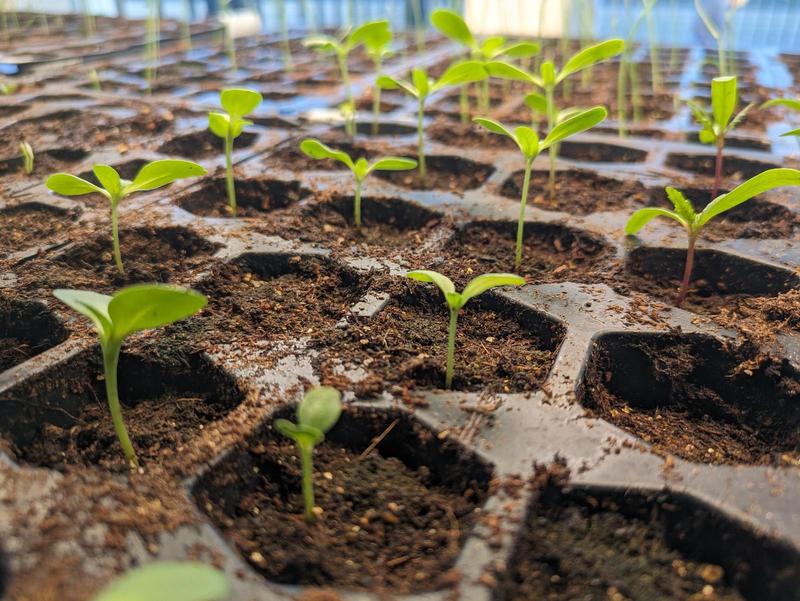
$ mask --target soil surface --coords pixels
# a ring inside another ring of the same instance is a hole
[[[289,182],[265,178],[235,178],[235,188],[238,218],[253,217],[280,208],[284,208],[300,200],[309,194],[308,190],[302,187],[297,181]],[[180,206],[194,214],[206,217],[231,217],[225,177],[216,177],[177,201]]]
[[[36,203],[27,203],[22,205],[0,210],[0,229],[4,233],[0,238],[0,256],[7,253],[15,252],[52,243],[65,235],[73,226],[73,216]]]
[[[170,156],[181,157],[187,159],[197,159],[221,155],[224,151],[224,140],[207,130],[179,135],[167,141],[158,148],[158,152]],[[251,146],[257,140],[257,134],[250,132],[243,132],[234,140],[234,151]]]
[[[4,336],[0,338],[0,373],[15,366],[34,356],[42,351],[47,349],[50,345],[46,343],[43,344],[33,345],[28,341],[20,338]]]
[[[419,190],[443,190],[462,195],[464,191],[470,190],[480,187],[491,175],[494,171],[494,167],[455,156],[435,155],[426,157],[426,165],[427,173],[424,181],[420,179],[418,170],[406,171],[379,171],[374,173],[376,177],[393,183],[401,187]],[[408,158],[416,159],[416,154],[399,154]]]

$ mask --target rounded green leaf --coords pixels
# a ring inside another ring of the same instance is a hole
[[[293,440],[301,447],[309,450],[324,440],[324,433],[312,426],[300,424],[295,424],[288,420],[279,418],[273,422],[273,426],[282,434]]]
[[[120,177],[118,173],[113,167],[106,165],[99,164],[93,166],[92,170],[95,176],[103,187],[108,191],[112,198],[118,198],[122,190],[122,185]]]
[[[573,135],[587,130],[601,122],[607,117],[607,110],[601,106],[597,106],[580,112],[565,120],[554,127],[549,133],[541,145],[541,149],[543,150]]]
[[[327,35],[321,34],[307,36],[302,42],[305,47],[310,48],[316,51],[326,53],[337,53],[342,51],[342,47],[337,39]]]
[[[556,77],[555,66],[552,61],[547,60],[542,63],[540,67],[540,74],[542,83],[544,87],[550,87],[555,85],[556,81]]]
[[[333,149],[316,139],[310,138],[302,141],[300,145],[301,151],[308,156],[315,159],[333,159],[342,162],[352,170],[355,169],[354,163],[348,154],[343,151]]]
[[[488,60],[500,55],[506,40],[504,36],[490,36],[481,43],[479,49],[479,54],[484,60]]]
[[[423,282],[433,283],[446,295],[455,292],[455,287],[452,281],[447,277],[437,272],[430,270],[415,270],[409,272],[406,274],[408,278]]]
[[[297,414],[299,425],[312,427],[323,433],[327,432],[335,425],[339,418],[342,410],[341,393],[334,388],[327,386],[322,386],[311,389],[307,392],[298,407]]]
[[[513,58],[529,58],[539,53],[540,49],[540,44],[529,42],[520,42],[504,47],[501,51],[501,55]]]
[[[419,68],[414,68],[412,71],[412,82],[417,91],[419,96],[423,97],[427,96],[430,90],[430,83],[426,70]]]
[[[217,136],[223,139],[227,137],[229,126],[230,128],[230,116],[226,114],[218,112],[209,112],[208,116],[209,128],[210,131]]]
[[[506,136],[516,141],[514,134],[510,130],[500,123],[491,119],[483,117],[477,117],[472,120],[491,132]]]
[[[524,104],[533,111],[542,115],[546,115],[548,111],[547,102],[546,98],[542,94],[534,93],[525,95],[524,100]]]
[[[208,304],[206,297],[194,290],[166,284],[142,284],[124,288],[113,296],[108,306],[108,312],[112,322],[115,337],[121,340],[133,332],[164,326],[192,315]]]
[[[156,189],[180,179],[199,176],[206,174],[206,169],[200,165],[190,161],[170,159],[154,161],[143,166],[132,182],[123,189],[123,196],[138,191],[144,191]]]
[[[520,68],[503,61],[491,61],[484,64],[484,68],[488,76],[515,81],[520,81],[534,84],[541,87],[541,80]]]
[[[232,116],[242,117],[254,111],[260,105],[263,100],[262,94],[256,91],[243,88],[230,88],[222,90],[220,100],[222,107]]]
[[[443,35],[467,47],[472,48],[476,47],[475,39],[468,26],[461,16],[450,10],[444,9],[436,9],[431,16],[431,22],[436,29],[440,31]]]
[[[644,226],[656,217],[664,217],[672,219],[676,221],[685,227],[688,225],[677,213],[665,209],[654,207],[647,207],[638,210],[633,213],[629,219],[625,227],[625,234],[630,235],[638,233]]]
[[[432,87],[432,91],[440,89],[444,87],[464,84],[479,81],[488,77],[488,73],[483,64],[477,61],[463,61],[450,66],[434,84]]]
[[[108,309],[112,297],[91,291],[63,289],[57,289],[53,291],[53,295],[71,308],[89,318],[94,324],[101,339],[105,340],[111,335],[112,329],[111,319]]]
[[[571,74],[579,71],[621,53],[625,47],[625,42],[621,39],[611,39],[586,48],[580,51],[569,59],[557,76],[556,84],[562,81]]]
[[[212,567],[196,562],[166,562],[150,564],[130,571],[108,585],[95,597],[93,601],[224,601],[229,598],[230,588],[224,573]]]
[[[532,128],[525,126],[520,126],[515,129],[515,139],[523,155],[528,159],[534,159],[539,153],[539,139],[537,134]]]
[[[778,98],[767,101],[760,106],[761,109],[765,109],[777,106],[781,106],[786,107],[792,110],[800,112],[800,99]]]
[[[347,39],[348,45],[351,49],[360,44],[364,44],[367,49],[372,52],[379,52],[391,42],[392,38],[392,34],[388,20],[379,20],[365,23],[359,26],[351,32]]]
[[[92,193],[99,193],[108,198],[111,196],[105,190],[83,179],[73,175],[65,173],[57,173],[48,177],[46,181],[46,187],[51,190],[61,195],[68,196],[74,196]]]
[[[489,273],[478,276],[470,281],[461,293],[462,299],[462,306],[472,298],[479,295],[492,288],[509,285],[512,286],[518,286],[526,284],[524,278],[514,274],[506,273]]]
[[[361,157],[355,162],[353,172],[355,176],[358,181],[362,181],[368,174],[370,169],[368,163],[366,159]]]
[[[411,170],[417,168],[417,160],[400,157],[387,156],[378,158],[370,167],[370,171],[396,171]]]

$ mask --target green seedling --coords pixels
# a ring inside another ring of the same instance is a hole
[[[448,38],[458,43],[464,47],[470,59],[485,64],[492,61],[496,61],[503,57],[515,59],[526,59],[538,54],[540,48],[539,44],[528,42],[507,43],[506,38],[499,36],[488,37],[481,42],[477,40],[462,17],[453,11],[446,9],[436,9],[431,16],[431,22],[435,28]],[[479,100],[481,110],[485,112],[489,110],[489,78],[483,80]],[[461,105],[462,121],[466,121],[469,111],[469,102],[466,87],[461,90]]]
[[[58,194],[66,196],[77,196],[94,193],[103,195],[110,203],[114,261],[120,273],[124,273],[119,240],[119,205],[121,200],[134,193],[156,189],[180,179],[203,175],[207,172],[202,166],[188,161],[167,159],[154,161],[143,166],[132,181],[124,180],[113,167],[106,165],[94,165],[92,170],[101,187],[79,177],[65,173],[57,173],[49,177],[46,182],[47,187]]]
[[[243,131],[245,126],[252,125],[251,121],[243,118],[255,110],[263,100],[262,95],[258,92],[246,89],[231,88],[222,90],[220,97],[220,104],[227,113],[217,112],[208,113],[209,130],[214,134],[224,140],[224,148],[226,163],[226,185],[229,207],[232,217],[236,217],[237,209],[234,175],[232,162],[233,142]]]
[[[587,130],[601,122],[608,116],[605,107],[598,106],[580,112],[564,120],[553,128],[551,132],[540,142],[536,131],[530,127],[522,126],[516,127],[513,132],[505,126],[488,118],[477,118],[473,120],[492,132],[507,136],[516,142],[525,160],[525,165],[516,240],[515,269],[520,269],[522,257],[524,220],[532,166],[535,159],[542,151],[573,135]]]
[[[361,224],[361,200],[363,181],[372,171],[402,171],[417,168],[417,162],[411,159],[390,156],[380,157],[371,164],[363,157],[359,158],[355,161],[344,151],[332,149],[318,140],[314,139],[304,139],[300,145],[300,149],[308,156],[315,159],[334,159],[346,165],[352,172],[356,181],[354,203],[354,223],[358,228]]]
[[[28,142],[24,141],[20,143],[20,150],[22,155],[23,161],[23,169],[25,174],[29,175],[33,172],[34,168],[34,159],[35,157],[34,152],[31,146]]]
[[[19,90],[19,85],[15,83],[5,83],[0,85],[0,94],[5,96],[12,95]]]
[[[733,76],[713,78],[711,86],[712,105],[710,110],[691,100],[686,101],[701,127],[699,134],[699,141],[704,144],[716,144],[716,150],[714,182],[711,197],[715,199],[720,188],[722,175],[723,157],[726,135],[739,124],[754,104],[749,104],[735,114],[738,102],[737,89],[737,78]]]
[[[533,74],[503,62],[490,62],[485,66],[489,75],[525,82],[533,85],[544,93],[537,92],[526,95],[525,103],[533,112],[546,116],[548,129],[552,130],[560,121],[575,113],[575,109],[559,110],[554,99],[556,89],[572,75],[623,52],[626,43],[620,39],[611,39],[583,49],[568,59],[559,71],[552,61],[546,60],[540,65],[539,74]],[[555,201],[555,165],[558,148],[555,144],[549,148],[550,168],[548,186],[550,200]]]
[[[663,217],[674,220],[685,228],[688,238],[687,251],[683,276],[675,305],[680,307],[687,296],[693,267],[696,241],[703,228],[714,218],[760,194],[781,186],[800,186],[800,171],[794,169],[776,168],[760,173],[727,193],[715,197],[701,212],[697,213],[692,204],[680,191],[670,187],[666,188],[667,195],[674,207],[674,211],[656,207],[648,207],[640,209],[633,213],[625,227],[626,234],[631,235],[635,234],[654,218]]]
[[[123,288],[112,296],[81,290],[56,289],[53,293],[57,298],[76,311],[89,318],[96,328],[102,352],[107,399],[114,427],[124,454],[131,466],[138,467],[138,461],[123,419],[117,385],[117,368],[120,351],[125,338],[136,332],[166,325],[193,315],[207,304],[207,299],[201,294],[192,290],[164,284],[144,284]]]
[[[465,84],[482,80],[487,77],[487,71],[481,63],[476,61],[465,61],[452,64],[437,81],[429,78],[425,70],[418,68],[413,69],[411,81],[407,81],[390,77],[385,75],[378,78],[378,86],[384,89],[401,89],[418,100],[418,160],[420,181],[424,181],[426,174],[426,168],[424,148],[424,118],[425,104],[429,95],[445,87]]]
[[[717,45],[719,75],[724,76],[736,74],[731,70],[726,56],[727,52],[726,49],[730,40],[733,20],[736,12],[742,3],[740,2],[731,2],[729,7],[725,12],[723,18],[722,23],[718,24],[707,12],[704,8],[702,0],[694,0],[695,9],[710,34],[714,39]]]
[[[393,39],[393,35],[387,21],[385,27],[371,27],[364,31],[361,35],[365,50],[367,54],[373,62],[376,81],[382,74],[382,67],[384,59],[392,55],[389,47]],[[372,129],[373,135],[377,135],[379,131],[379,120],[381,96],[381,88],[376,84],[373,91],[373,105],[372,110],[373,114]]]
[[[150,564],[133,569],[111,582],[92,601],[224,601],[230,598],[230,586],[224,573],[212,567],[198,562],[180,561],[169,561]]]
[[[92,69],[89,74],[89,79],[93,89],[96,91],[102,91],[102,87],[98,73],[96,69]]]
[[[341,395],[339,391],[331,387],[323,386],[309,390],[299,404],[297,410],[297,424],[285,419],[276,419],[274,423],[275,427],[279,432],[295,441],[301,458],[302,466],[302,491],[304,503],[304,518],[309,524],[316,520],[314,501],[313,476],[313,455],[314,447],[323,441],[327,432],[335,425],[339,418],[342,410]]]
[[[325,54],[331,54],[336,56],[340,72],[340,76],[347,95],[347,100],[354,108],[356,104],[354,99],[349,77],[348,60],[350,52],[368,39],[372,40],[385,34],[389,29],[388,21],[383,20],[365,23],[356,28],[342,39],[338,39],[329,35],[317,34],[305,38],[303,42],[304,46]],[[355,135],[355,119],[349,119],[344,124],[349,135]]]
[[[513,274],[503,273],[490,273],[475,277],[466,286],[461,293],[456,292],[454,284],[449,278],[437,272],[428,270],[415,270],[407,273],[407,277],[418,281],[434,283],[441,290],[450,312],[445,383],[445,388],[450,389],[452,385],[455,359],[455,346],[458,316],[461,310],[469,300],[492,288],[509,285],[514,286],[524,285],[525,281],[522,277]]]

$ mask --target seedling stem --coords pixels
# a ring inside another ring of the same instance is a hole
[[[131,467],[138,467],[138,460],[123,419],[118,393],[117,376],[119,355],[121,350],[121,340],[111,339],[104,343],[101,342],[105,379],[105,386],[109,408],[112,418],[113,425],[124,454]]]
[[[530,179],[533,162],[533,158],[527,158],[526,160],[520,205],[520,210],[517,227],[515,258],[515,270],[519,270],[521,265],[522,257],[525,212],[529,189]]]
[[[451,307],[450,310],[450,318],[448,336],[448,344],[446,370],[445,386],[448,390],[452,387],[452,383],[454,370],[455,351],[455,347],[457,327],[458,316],[460,309],[455,309]]]
[[[418,172],[420,181],[424,182],[426,175],[426,160],[424,146],[424,112],[425,98],[420,97],[418,104],[418,160],[419,170]]]
[[[691,275],[693,267],[697,234],[692,232],[690,228],[687,229],[688,235],[687,253],[686,257],[684,271],[678,295],[676,299],[676,307],[681,307],[688,293]]]

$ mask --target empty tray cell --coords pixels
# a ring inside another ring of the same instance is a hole
[[[44,304],[37,302],[12,301],[0,297],[0,373],[11,368],[64,341],[67,337],[67,332],[60,320],[49,311]]]

